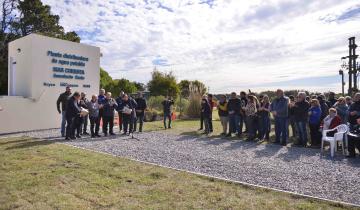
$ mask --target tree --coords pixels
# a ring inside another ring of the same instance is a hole
[[[145,91],[145,84],[138,82],[134,82],[135,87],[136,85],[137,91]]]
[[[111,84],[112,86],[112,78],[104,69],[100,68],[100,88],[104,88],[105,90],[110,87]]]
[[[181,97],[186,98],[188,98],[190,93],[189,89],[190,83],[190,81],[188,80],[181,80],[178,84],[180,91]]]
[[[137,91],[137,87],[136,87],[134,82],[130,82],[129,80],[122,78],[124,79],[117,79],[113,81],[113,85],[114,84],[112,92],[113,92],[114,96],[116,95],[117,97],[120,93],[120,91],[122,91],[129,94],[134,93]]]
[[[152,71],[152,79],[149,81],[148,86],[151,95],[154,96],[171,96],[175,98],[176,98],[180,91],[178,86],[176,82],[176,79],[172,72],[168,73],[164,73],[157,70]]]
[[[17,0],[3,0],[1,4],[1,14],[0,45],[0,94],[7,94],[8,62],[8,43],[20,37],[28,35],[32,33],[36,33],[48,36],[71,41],[76,42],[80,42],[80,37],[74,32],[65,32],[63,27],[59,23],[59,16],[51,14],[51,6],[45,5],[39,0],[25,0],[21,1]]]
[[[205,84],[197,80],[192,81],[186,80],[181,80],[179,84],[178,84],[180,91],[181,96],[185,98],[188,98],[190,94],[190,85],[193,89],[194,87],[199,93],[199,94],[203,95],[207,92]]]

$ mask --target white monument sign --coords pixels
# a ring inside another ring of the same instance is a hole
[[[99,92],[100,68],[100,48],[83,44],[76,43],[34,34],[32,34],[9,43],[9,78],[8,82],[9,96],[0,96],[0,107],[3,109],[0,112],[0,134],[22,131],[55,128],[60,128],[61,117],[56,108],[56,102],[59,95],[65,91],[66,86],[72,87],[72,92],[77,91],[87,93],[88,97]]]

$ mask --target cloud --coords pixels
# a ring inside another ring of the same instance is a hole
[[[303,0],[260,0],[248,1],[226,0],[222,1],[208,0],[129,0],[120,1],[82,0],[77,1],[55,0],[42,0],[52,7],[52,12],[61,16],[61,23],[67,31],[74,30],[80,35],[83,43],[99,46],[102,52],[101,65],[115,78],[125,78],[147,83],[154,66],[163,71],[172,71],[179,79],[197,79],[205,82],[213,92],[225,92],[248,87],[262,89],[273,88],[272,84],[292,88],[294,83],[275,83],[285,81],[299,82],[301,78],[318,78],[336,75],[341,63],[340,58],[347,54],[348,37],[359,35],[359,4],[357,0],[325,0],[321,1]],[[322,83],[321,87],[310,79],[304,79],[309,89],[313,87],[324,89],[341,90],[340,83]]]

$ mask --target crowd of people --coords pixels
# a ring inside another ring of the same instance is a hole
[[[100,88],[99,95],[92,95],[90,101],[84,92],[76,92],[72,93],[71,87],[66,87],[66,91],[59,95],[57,102],[57,111],[62,115],[61,130],[61,134],[66,140],[79,138],[83,135],[91,135],[92,138],[101,137],[100,132],[100,125],[102,121],[102,133],[104,136],[115,135],[114,128],[114,124],[115,114],[118,113],[119,131],[124,135],[129,135],[137,131],[142,133],[143,129],[145,110],[147,110],[147,103],[141,92],[134,98],[122,91],[117,98],[113,98],[111,92],[107,92],[103,89]],[[167,97],[162,103],[164,116],[163,120],[165,129],[171,128],[172,118],[172,111],[174,103],[171,97]],[[89,120],[90,122],[90,133],[87,132]]]
[[[222,127],[222,135],[229,137],[235,134],[239,137],[243,137],[243,133],[247,133],[247,140],[252,141],[262,140],[269,141],[271,129],[271,115],[273,119],[275,131],[275,143],[285,146],[288,142],[290,131],[292,135],[296,140],[295,145],[305,147],[312,147],[319,148],[321,144],[322,134],[322,130],[327,130],[335,128],[341,124],[348,124],[351,133],[356,135],[349,135],[348,142],[349,157],[355,157],[355,146],[360,152],[360,137],[356,134],[360,133],[360,93],[356,93],[352,99],[350,96],[336,98],[335,93],[330,92],[327,100],[324,94],[307,96],[305,92],[299,92],[297,96],[285,96],[283,90],[279,89],[276,92],[276,98],[271,101],[267,95],[246,94],[245,92],[240,92],[239,98],[235,92],[231,93],[229,98],[225,95],[221,95],[217,104],[215,103],[211,94],[203,96],[201,106],[201,113],[200,130],[204,129],[204,134],[209,134],[213,132],[212,125],[212,111],[216,106]],[[308,128],[310,135],[310,143],[308,140]],[[334,135],[335,131],[326,135]]]
[[[287,145],[290,132],[297,140],[294,145],[305,147],[320,147],[322,135],[322,130],[334,129],[341,124],[348,124],[352,134],[348,137],[349,143],[348,147],[349,157],[355,157],[355,147],[360,151],[360,93],[356,93],[353,98],[349,96],[336,98],[334,93],[330,93],[327,99],[323,94],[307,96],[305,92],[299,92],[297,96],[285,96],[283,90],[277,89],[275,98],[271,101],[268,95],[259,95],[243,92],[238,96],[234,91],[229,97],[221,95],[216,103],[212,94],[204,95],[201,101],[200,129],[207,135],[213,132],[213,124],[212,120],[213,110],[217,108],[222,128],[222,136],[230,137],[234,134],[241,138],[245,132],[248,141],[256,141],[260,140],[269,141],[272,121],[274,123],[276,144]],[[102,132],[104,136],[115,135],[114,128],[114,114],[118,112],[119,128],[123,135],[128,135],[136,131],[142,132],[145,112],[147,108],[146,101],[140,92],[135,99],[122,91],[118,97],[114,99],[111,93],[101,89],[98,96],[93,94],[89,101],[85,93],[71,92],[71,87],[66,87],[66,91],[60,95],[57,101],[58,112],[62,114],[61,135],[67,139],[81,138],[82,135],[89,135],[93,138],[100,137],[100,122],[102,122]],[[162,103],[163,109],[163,121],[165,130],[171,128],[172,118],[172,109],[174,102],[171,97],[167,97]],[[88,126],[90,120],[90,135],[87,131]],[[308,141],[308,128],[310,135],[310,141]],[[334,132],[327,134],[334,136]]]

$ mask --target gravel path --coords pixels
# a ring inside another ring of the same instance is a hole
[[[153,163],[161,165],[195,172],[242,182],[269,187],[312,196],[360,205],[360,158],[346,160],[340,153],[332,160],[327,153],[324,157],[320,158],[318,149],[310,149],[294,147],[283,147],[271,144],[259,144],[237,140],[232,141],[225,139],[187,136],[166,134],[161,132],[148,132],[135,135],[136,139],[132,139],[127,136],[118,136],[105,138],[91,139],[90,138],[65,142],[63,143],[124,157]],[[37,132],[28,132],[24,135],[46,139],[59,139],[57,129]]]

